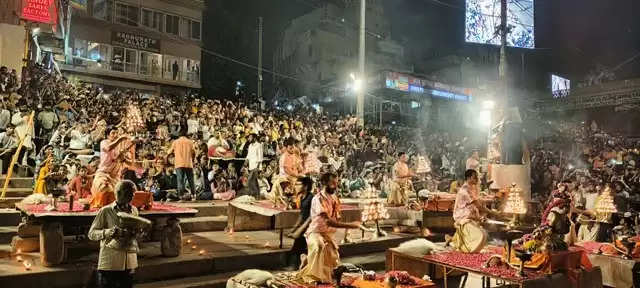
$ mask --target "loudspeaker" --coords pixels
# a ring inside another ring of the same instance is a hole
[[[504,127],[504,131],[502,144],[501,163],[508,165],[522,165],[523,150],[522,149],[522,123],[507,122]]]

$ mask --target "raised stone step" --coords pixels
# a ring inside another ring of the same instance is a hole
[[[3,208],[1,209],[0,210],[0,226],[17,226],[21,221],[21,217],[20,212],[14,209],[10,208]]]
[[[225,288],[227,280],[240,272],[231,272],[229,273],[220,273],[212,275],[193,277],[184,278],[172,280],[155,282],[140,284],[136,285],[137,288],[186,288],[184,287],[193,288]]]
[[[17,226],[0,226],[0,244],[10,244],[13,237],[17,235]]]
[[[25,197],[7,197],[0,199],[0,208],[15,208],[15,203],[17,203],[21,201]]]
[[[172,280],[161,281],[139,284],[135,287],[142,288],[182,288],[186,287],[193,288],[225,288],[228,279],[238,274],[243,271],[233,271],[235,272],[220,273],[212,275],[194,277],[190,277]],[[380,272],[384,272],[385,266],[385,253],[383,252],[350,257],[345,257],[340,260],[344,263],[348,263],[358,265],[362,267],[366,270],[370,270]]]
[[[190,208],[198,210],[196,217],[201,217],[220,216],[227,215],[228,202],[208,201],[198,201],[194,202],[186,202],[178,203],[174,202],[170,204],[181,207]]]
[[[32,194],[33,193],[33,189],[29,187],[25,187],[27,188],[8,188],[5,194],[5,197],[26,197]],[[1,187],[0,189],[0,194],[1,192]]]
[[[33,178],[31,177],[12,177],[10,180],[8,187],[15,188],[31,188],[33,185]],[[3,187],[6,178],[7,177],[4,176],[0,177],[0,188]]]
[[[181,218],[180,223],[183,233],[203,232],[210,231],[223,231],[227,225],[227,216],[209,216],[205,217],[201,217]]]

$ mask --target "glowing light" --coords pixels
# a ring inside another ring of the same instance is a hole
[[[479,123],[483,126],[487,127],[491,125],[492,119],[491,111],[489,110],[481,110],[479,116]]]
[[[355,81],[356,79],[355,74],[354,73],[350,73],[350,75],[349,75],[351,79]]]
[[[18,262],[22,262],[23,260],[22,256],[18,255],[16,258],[16,259]]]
[[[198,246],[194,245],[190,247],[193,249],[191,250],[195,250],[198,248],[196,247]]]
[[[192,243],[191,239],[189,239],[185,242],[188,244],[191,244]]]
[[[362,90],[362,80],[360,79],[356,79],[355,81],[354,79],[353,90],[356,91],[360,91],[361,88]]]
[[[24,265],[26,271],[32,270],[31,269],[31,268],[33,264],[31,263],[32,262],[27,260],[23,262],[23,266]]]
[[[482,105],[483,109],[488,110],[493,110],[495,107],[495,102],[491,100],[486,100],[488,101],[484,101]]]
[[[286,108],[288,108],[286,109],[290,111],[293,110],[293,106],[290,104],[288,104]]]
[[[205,254],[207,252],[204,250],[200,250],[199,252],[199,256],[200,254],[201,256]]]

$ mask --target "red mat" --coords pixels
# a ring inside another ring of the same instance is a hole
[[[456,251],[452,251],[429,255],[424,256],[425,259],[450,266],[489,275],[500,277],[507,280],[516,282],[518,281],[534,279],[544,276],[542,272],[524,270],[526,275],[524,278],[518,275],[518,271],[512,268],[509,268],[505,266],[484,268],[483,266],[490,257],[494,255],[502,255],[502,248],[496,247],[487,248],[491,252],[481,253],[464,253]]]
[[[96,213],[98,209],[83,210],[83,205],[79,204],[81,203],[74,202],[73,210],[69,210],[69,203],[58,203],[57,211],[47,211],[46,208],[49,204],[24,205],[20,205],[21,210],[28,214],[34,214],[38,216],[37,214],[45,214],[53,216],[60,215],[73,215],[73,213]],[[151,214],[156,213],[187,213],[196,211],[192,209],[154,202],[152,209],[148,210],[140,211],[142,212]]]

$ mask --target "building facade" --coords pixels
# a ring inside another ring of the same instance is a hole
[[[6,67],[10,70],[15,69],[20,76],[23,64],[25,41],[25,28],[19,17],[22,6],[22,0],[4,0],[0,2],[0,66]]]
[[[197,89],[201,87],[200,82],[202,43],[202,15],[205,8],[203,1],[199,0],[88,0],[85,7],[74,7],[72,11],[67,53],[64,53],[64,39],[58,30],[41,30],[41,36],[37,37],[40,57],[53,57],[64,75],[75,81],[99,84],[110,87],[137,89],[145,91],[155,91]]]
[[[278,90],[277,95],[286,98],[293,98],[305,96],[315,99],[326,97],[325,93],[327,85],[338,85],[343,88],[349,80],[349,75],[358,71],[359,19],[359,1],[349,1],[343,5],[326,2],[309,13],[294,19],[290,23],[282,34],[281,41],[273,56],[274,70],[279,73],[294,76],[295,80],[285,77],[274,77],[275,85]],[[404,48],[390,38],[390,26],[384,14],[384,10],[380,1],[367,0],[366,71],[367,77],[374,76],[379,70],[388,69],[403,71],[409,69],[404,60]]]

